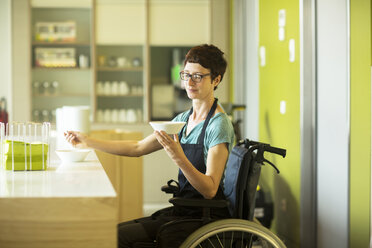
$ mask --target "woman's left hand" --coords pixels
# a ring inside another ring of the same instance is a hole
[[[181,159],[186,157],[180,144],[177,133],[173,135],[173,138],[163,131],[154,131],[154,133],[158,141],[163,147],[164,149],[167,153],[170,158],[176,162]]]

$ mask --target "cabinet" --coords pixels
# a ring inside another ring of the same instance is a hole
[[[55,121],[55,109],[64,105],[87,105],[91,107],[92,121],[96,123],[112,123],[117,125],[138,123],[164,119],[168,120],[189,107],[190,103],[176,78],[183,65],[184,54],[193,46],[204,43],[216,43],[211,40],[212,34],[213,7],[219,3],[214,3],[210,0],[173,0],[71,0],[63,1],[31,0],[31,57],[32,119],[36,121]],[[75,36],[66,34],[59,39],[54,36],[36,35],[41,30],[48,30],[48,26],[40,28],[43,23],[53,25],[56,30],[75,30]],[[44,60],[52,56],[62,58],[59,62],[48,63]],[[75,28],[68,28],[68,23],[73,23]],[[61,23],[67,26],[58,27]]]
[[[60,5],[51,5],[46,1],[31,1],[31,77],[32,99],[32,121],[46,121],[55,122],[55,118],[56,108],[66,105],[87,105],[91,106],[92,82],[93,74],[91,58],[93,56],[92,25],[93,14],[91,1],[83,1],[81,5],[70,5],[63,3]]]
[[[147,75],[146,44],[146,19],[147,1],[142,0],[134,1],[123,0],[121,1],[96,1],[96,16],[96,71],[95,94],[95,121],[98,123],[139,123],[148,120],[147,108],[148,100],[146,76]]]
[[[118,198],[119,210],[118,223],[141,217],[143,214],[143,179],[142,181],[143,173],[143,158],[133,158],[113,155],[98,151],[96,153],[112,184],[117,194]],[[98,130],[91,132],[90,136],[98,139],[115,140],[138,140],[142,139],[142,134],[138,132],[126,132],[118,130]]]
[[[195,0],[191,1],[187,0],[177,0],[173,1],[167,0],[149,0],[149,28],[150,32],[149,39],[150,45],[155,46],[192,46],[204,43],[209,43],[211,34],[211,8],[212,0]]]

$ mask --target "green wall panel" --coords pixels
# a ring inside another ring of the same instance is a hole
[[[271,228],[278,236],[284,240],[288,247],[299,247],[300,239],[299,223],[300,203],[300,94],[299,29],[299,0],[259,0],[259,45],[266,47],[266,65],[259,68],[260,96],[259,105],[259,140],[287,149],[287,155],[285,159],[275,156],[267,156],[267,158],[276,164],[281,172],[278,176],[270,166],[264,166],[260,183],[263,188],[271,192],[274,203],[274,221]],[[279,42],[278,33],[278,14],[280,9],[286,9],[285,40]],[[289,39],[295,39],[295,62],[289,62]],[[280,101],[286,101],[286,114],[280,114]]]
[[[351,86],[350,90],[351,98],[351,109],[350,154],[350,247],[369,247],[370,222],[370,186],[371,180],[370,176],[371,136],[371,73],[371,2],[363,0],[351,0],[350,3],[350,66],[350,74]]]

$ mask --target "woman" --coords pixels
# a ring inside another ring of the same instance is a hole
[[[70,131],[65,134],[68,141],[74,145],[82,144],[109,153],[126,156],[141,156],[158,150],[163,149],[179,168],[179,174],[178,178],[180,186],[179,197],[191,198],[224,199],[222,187],[222,179],[226,163],[234,141],[234,134],[231,122],[215,98],[214,91],[221,82],[226,69],[227,63],[223,56],[223,52],[214,46],[206,44],[194,47],[187,53],[184,63],[184,70],[179,73],[188,96],[192,101],[192,107],[190,111],[186,111],[175,117],[172,121],[185,121],[186,124],[178,135],[169,136],[163,131],[156,131],[151,135],[140,141],[107,141],[94,139],[80,133]],[[154,242],[160,226],[172,220],[201,216],[201,210],[176,207],[161,210],[151,216],[118,224],[118,237],[119,247],[132,247],[135,242]],[[229,216],[227,208],[211,212],[213,218]],[[185,237],[179,237],[180,242]]]

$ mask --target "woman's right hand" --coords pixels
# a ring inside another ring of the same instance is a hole
[[[68,131],[64,133],[64,135],[66,139],[69,143],[75,147],[84,148],[82,147],[87,147],[86,141],[87,137],[88,136],[84,134],[76,131]]]

